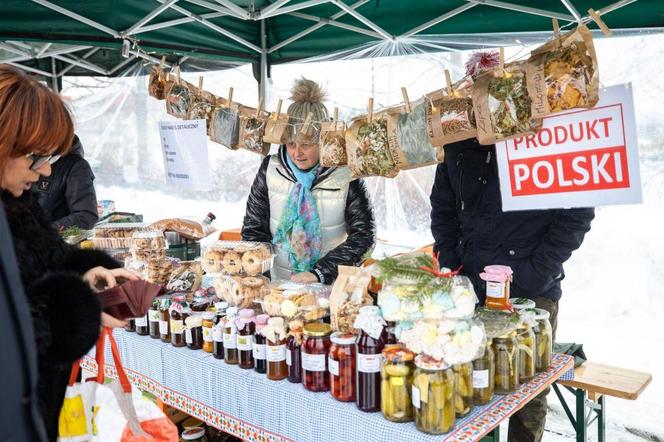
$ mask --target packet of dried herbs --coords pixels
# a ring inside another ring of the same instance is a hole
[[[352,122],[350,128],[346,133],[346,142],[349,168],[353,179],[372,176],[382,176],[391,178],[397,176],[399,169],[389,146],[386,114],[373,114],[373,118],[370,123],[366,115],[355,118]]]
[[[476,137],[477,132],[470,89],[454,90],[450,96],[441,90],[438,90],[425,95],[425,106],[427,122],[427,131],[433,145],[440,146]]]
[[[409,113],[404,105],[388,110],[387,125],[390,150],[400,170],[412,169],[436,164],[444,159],[444,150],[440,147],[436,148],[432,144],[427,131],[427,123],[424,99],[413,104]]]
[[[346,139],[345,138],[346,126],[344,122],[331,122],[322,124],[320,138],[320,165],[324,167],[338,167],[347,165]]]
[[[264,138],[265,130],[269,115],[269,113],[263,112],[257,113],[258,110],[243,106],[240,111],[240,125],[239,142],[240,148],[265,156],[269,153],[270,147],[269,143],[264,142]]]

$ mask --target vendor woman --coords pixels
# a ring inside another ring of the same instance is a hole
[[[348,167],[326,168],[319,166],[319,136],[321,124],[330,120],[324,103],[325,93],[317,83],[303,78],[296,81],[291,92],[293,102],[287,110],[289,120],[278,153],[267,157],[262,163],[251,188],[242,229],[242,240],[270,242],[276,246],[277,253],[271,277],[304,283],[319,282],[330,284],[336,279],[339,265],[358,266],[375,242],[375,227],[373,213],[363,180],[351,181]],[[304,122],[310,112],[313,116],[306,128]]]

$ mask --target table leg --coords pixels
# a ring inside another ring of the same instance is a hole
[[[500,442],[500,426],[498,426],[487,435],[483,437],[480,441],[481,442]]]
[[[582,389],[576,389],[575,393],[576,399],[576,417],[575,428],[577,436],[577,442],[587,442],[587,436],[586,407],[586,391]]]
[[[598,402],[600,409],[596,411],[598,415],[598,442],[605,442],[606,428],[605,414],[606,410],[606,398],[604,394],[598,398]]]

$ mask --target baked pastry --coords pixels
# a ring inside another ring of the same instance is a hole
[[[222,267],[224,272],[231,274],[240,274],[242,271],[242,255],[234,251],[229,251],[223,256],[222,263]]]
[[[224,253],[221,251],[212,249],[208,249],[205,253],[204,258],[204,268],[207,273],[218,273],[222,271],[223,267],[222,262],[224,258]]]
[[[264,272],[264,265],[265,259],[259,249],[258,251],[249,251],[245,252],[242,256],[242,266],[245,273],[249,275],[254,276],[258,275]]]

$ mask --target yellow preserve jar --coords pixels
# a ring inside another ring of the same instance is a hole
[[[473,405],[484,405],[490,402],[493,396],[494,392],[495,364],[495,358],[492,346],[491,339],[486,344],[483,355],[473,361]]]
[[[535,345],[536,349],[535,354],[535,366],[536,372],[542,372],[551,366],[551,359],[553,339],[552,327],[549,318],[550,318],[550,314],[547,310],[536,308],[536,315],[535,317],[537,324],[533,329],[535,333]]]
[[[519,388],[519,351],[516,333],[515,331],[493,339],[492,347],[495,357],[494,393],[498,394],[509,394],[515,391]]]
[[[415,354],[404,348],[397,346],[391,346],[383,351],[383,357],[384,361],[381,371],[381,410],[386,419],[395,422],[407,422],[413,420],[413,408],[411,396],[412,382],[413,376],[415,369],[414,362]]]
[[[472,362],[456,364],[453,367],[455,379],[455,413],[457,418],[464,417],[470,413],[473,405],[473,366]]]
[[[448,432],[453,428],[455,420],[455,413],[454,398],[455,394],[454,379],[454,373],[452,367],[444,362],[436,360],[425,355],[421,355],[415,358],[416,369],[413,377],[412,398],[415,415],[415,423],[418,430],[430,434],[443,434]]]

